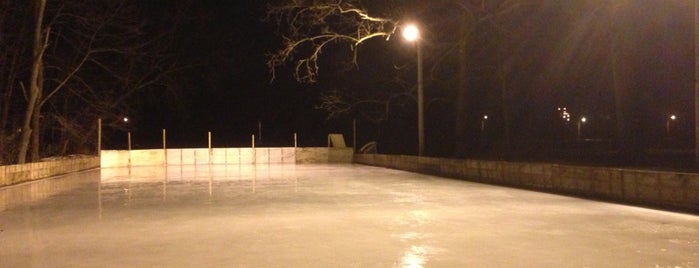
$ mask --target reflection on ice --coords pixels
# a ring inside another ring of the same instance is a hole
[[[425,246],[414,245],[409,248],[404,254],[402,258],[400,267],[411,268],[419,268],[423,267],[426,263],[427,259],[427,254],[428,252]]]
[[[432,216],[430,212],[425,210],[412,210],[404,217],[400,219],[400,223],[404,225],[407,225],[415,227],[424,225],[432,221]]]
[[[93,187],[97,182],[97,177],[98,169],[74,174],[69,177],[64,177],[52,179],[47,179],[27,182],[12,186],[0,187],[0,211],[8,210],[21,205],[36,203],[47,199],[53,196],[81,188],[86,188]]]
[[[129,204],[136,200],[142,204],[159,200],[163,202],[178,200],[195,200],[204,197],[211,199],[217,195],[223,198],[258,193],[258,191],[273,190],[279,188],[294,192],[298,192],[298,179],[295,165],[219,165],[197,166],[190,166],[135,167],[113,168],[102,169],[99,193],[100,193],[100,209],[103,202],[119,202],[123,204]],[[160,198],[153,198],[153,194],[159,194]]]

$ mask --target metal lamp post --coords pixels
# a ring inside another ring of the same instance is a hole
[[[668,116],[667,120],[666,121],[666,134],[668,139],[670,138],[671,134],[671,122],[677,119],[677,116],[673,114],[673,115]]]
[[[489,119],[488,115],[483,115],[481,119],[481,134],[483,134],[485,130],[485,124],[488,119]]]
[[[586,123],[587,120],[586,117],[581,117],[577,124],[577,139],[580,140],[581,138],[581,129],[583,124]]]
[[[423,70],[421,46],[419,29],[414,25],[407,25],[403,30],[403,37],[409,42],[416,43],[417,57],[417,95],[418,117],[418,155],[422,157],[424,150],[424,106],[423,83]]]

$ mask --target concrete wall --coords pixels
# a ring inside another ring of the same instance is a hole
[[[149,166],[158,165],[186,165],[219,164],[293,164],[316,163],[352,163],[353,148],[330,148],[326,147],[310,148],[302,148],[284,147],[282,148],[239,148],[185,149],[170,149],[164,150],[160,149],[150,150],[116,150],[102,151],[101,158],[101,167]]]
[[[699,174],[691,173],[669,172],[612,168],[579,166],[539,163],[452,159],[395,155],[357,154],[353,157],[355,163],[378,166],[449,177],[459,178],[471,181],[545,191],[615,201],[624,203],[644,205],[699,213]]]
[[[87,156],[85,157],[76,157],[65,159],[61,159],[53,161],[40,162],[16,165],[0,166],[0,186],[5,186],[54,176],[90,169],[99,167],[100,163],[100,159],[96,156],[92,157]]]

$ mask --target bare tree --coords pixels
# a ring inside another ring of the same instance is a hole
[[[316,1],[312,0],[293,0],[277,5],[268,6],[267,20],[276,23],[283,38],[284,43],[281,49],[269,54],[267,64],[274,80],[276,73],[276,69],[288,62],[293,62],[295,78],[301,82],[316,82],[319,69],[318,60],[324,49],[331,45],[342,43],[349,44],[348,48],[355,54],[354,62],[356,63],[356,57],[357,47],[370,39],[380,37],[389,39],[395,32],[400,23],[392,19],[373,16],[363,8],[356,5],[353,1],[331,0]]]
[[[23,124],[18,156],[17,161],[20,164],[25,163],[31,135],[32,135],[32,126],[31,124],[37,110],[39,100],[43,91],[41,84],[43,79],[42,75],[43,69],[43,59],[45,51],[48,45],[48,35],[50,32],[50,28],[44,26],[44,17],[46,6],[46,0],[35,0],[34,15],[35,19],[35,24],[33,34],[32,66],[28,92],[28,101]],[[38,111],[37,116],[38,119]]]
[[[56,1],[49,4],[44,0],[35,0],[32,68],[27,91],[27,101],[18,152],[17,163],[24,163],[27,159],[27,153],[31,147],[31,161],[38,161],[43,119],[50,119],[57,129],[65,134],[76,133],[77,125],[93,125],[100,113],[115,113],[136,92],[153,87],[165,79],[167,73],[174,71],[174,60],[167,55],[167,42],[163,40],[171,33],[167,32],[157,34],[149,33],[135,3],[127,0],[113,1],[96,1],[88,3],[73,1]],[[65,116],[74,113],[81,115],[74,117]],[[73,138],[74,141],[86,140]]]

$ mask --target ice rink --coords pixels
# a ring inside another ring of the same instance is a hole
[[[387,169],[356,165],[221,165],[217,166],[179,166],[101,169],[8,187],[0,188],[0,267],[684,267],[699,267],[699,216],[661,211],[487,185]]]

